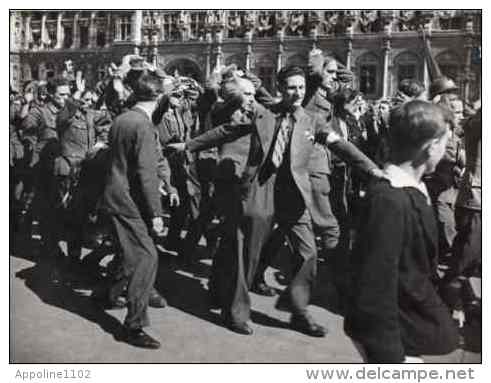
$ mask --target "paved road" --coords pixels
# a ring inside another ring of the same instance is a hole
[[[207,287],[210,260],[203,259],[190,269],[181,268],[173,256],[161,256],[157,287],[168,299],[170,307],[163,309],[150,309],[151,326],[148,331],[163,343],[161,350],[142,350],[123,343],[116,339],[125,310],[102,311],[95,306],[89,297],[90,291],[101,282],[86,270],[65,275],[66,282],[59,284],[48,283],[49,270],[36,263],[36,242],[17,245],[10,257],[10,362],[32,363],[157,362],[308,362],[324,363],[361,362],[361,358],[351,342],[342,332],[342,317],[332,312],[333,297],[329,286],[322,282],[311,310],[316,319],[329,328],[329,333],[324,339],[312,338],[288,329],[288,314],[274,309],[275,299],[252,294],[254,335],[248,337],[235,334],[222,327],[217,312],[207,310]],[[469,351],[458,350],[448,356],[427,358],[431,362],[480,362],[481,354]],[[267,281],[282,290],[281,276],[276,269],[268,268]],[[326,275],[326,267],[320,264],[320,278]]]

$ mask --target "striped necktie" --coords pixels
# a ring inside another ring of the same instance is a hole
[[[272,162],[275,167],[279,168],[283,160],[284,155],[290,138],[291,130],[291,116],[288,112],[281,120],[280,126],[276,140],[274,150],[272,156]]]

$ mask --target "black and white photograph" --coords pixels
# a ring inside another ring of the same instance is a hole
[[[315,364],[449,364],[482,364],[481,264],[482,9],[15,9],[9,11],[9,364]]]

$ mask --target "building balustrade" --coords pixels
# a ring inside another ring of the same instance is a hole
[[[424,30],[439,31],[464,30],[468,32],[480,32],[481,24],[479,11],[444,10],[438,11],[391,10],[383,11],[366,10],[306,11],[232,11],[214,10],[212,11],[166,11],[84,12],[67,11],[63,12],[15,12],[15,16],[24,21],[14,25],[22,31],[23,41],[17,41],[19,48],[34,50],[69,48],[89,48],[107,45],[109,39],[114,41],[151,44],[155,45],[161,42],[174,42],[191,41],[206,42],[220,35],[223,40],[232,39],[269,38],[280,36],[287,38],[304,37],[309,38],[370,33],[383,33],[387,34]],[[72,43],[69,47],[58,39],[62,37]]]

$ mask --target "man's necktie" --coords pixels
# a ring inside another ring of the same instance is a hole
[[[283,160],[284,155],[290,138],[291,130],[291,118],[290,114],[286,114],[281,121],[280,126],[276,140],[274,150],[272,156],[272,162],[275,167],[279,168]]]

